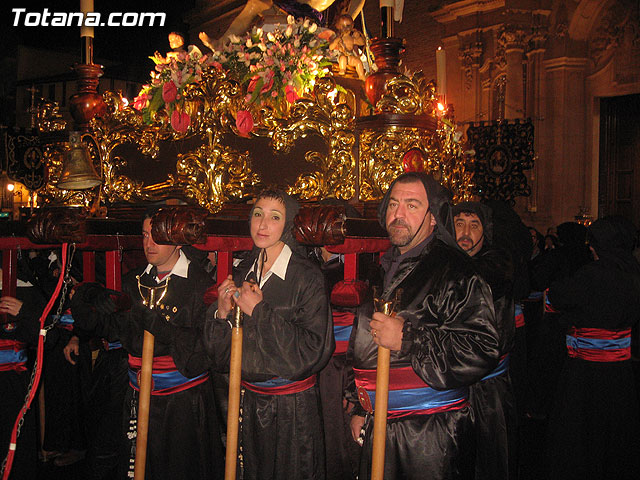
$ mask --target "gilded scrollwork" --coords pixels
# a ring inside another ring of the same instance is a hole
[[[259,182],[259,177],[250,170],[251,162],[248,154],[239,154],[231,149],[222,145],[210,134],[209,143],[201,146],[193,152],[179,155],[176,167],[176,176],[169,175],[169,184],[185,193],[187,198],[194,200],[201,206],[213,213],[219,212],[225,200],[240,199],[250,192],[251,186]]]
[[[386,88],[385,93],[378,103],[378,107],[382,112],[391,113],[398,113],[416,115],[425,114],[435,116],[436,104],[436,88],[433,81],[427,81],[422,72],[418,72],[409,77],[402,75],[393,78],[386,83]]]
[[[316,82],[312,98],[300,98],[290,108],[288,122],[276,123],[272,136],[272,148],[278,152],[287,153],[297,140],[310,134],[318,134],[328,144],[328,155],[313,151],[306,152],[305,159],[317,168],[314,172],[300,175],[294,185],[289,188],[289,192],[305,199],[332,196],[342,199],[351,199],[355,194],[356,175],[353,149],[355,142],[355,115],[351,106],[353,102],[343,101],[338,93],[334,78],[324,77]],[[353,95],[349,92],[344,92],[340,95]]]

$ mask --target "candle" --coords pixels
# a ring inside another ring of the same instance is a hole
[[[436,80],[437,94],[441,96],[446,96],[446,56],[445,51],[442,47],[438,47],[436,51],[436,67],[437,71]]]
[[[83,23],[86,22],[86,17],[87,13],[93,13],[94,9],[94,0],[80,0],[80,7],[81,13],[83,13],[85,18]],[[84,26],[84,24],[81,28],[81,37],[89,37],[94,38],[94,30],[93,26]]]
[[[394,34],[393,16],[394,6],[394,0],[379,0],[380,7],[381,19],[381,38],[392,38]]]

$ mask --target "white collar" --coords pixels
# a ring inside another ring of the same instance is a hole
[[[179,253],[179,257],[172,269],[169,273],[165,278],[174,275],[179,276],[184,278],[188,278],[188,269],[190,262],[180,248]],[[154,265],[148,264],[144,271],[145,275],[150,273]],[[160,281],[156,275],[156,281],[159,282]]]
[[[274,262],[269,270],[265,273],[262,276],[260,287],[261,288],[272,273],[276,275],[283,280],[285,280],[288,265],[292,252],[288,245],[284,244],[283,248],[277,258]],[[248,273],[255,271],[256,265],[259,259],[256,259]]]

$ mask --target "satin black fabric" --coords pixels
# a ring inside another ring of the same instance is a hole
[[[505,480],[509,478],[509,459],[515,462],[516,428],[516,413],[510,375],[505,373],[496,377],[481,381],[471,386],[470,391],[471,407],[474,413],[474,429],[476,440],[476,480]],[[512,352],[515,344],[515,330],[513,290],[513,267],[510,255],[504,250],[484,245],[481,250],[471,258],[474,265],[481,275],[488,283],[492,291],[496,322],[499,338],[499,350],[501,356]]]
[[[273,274],[262,287],[263,301],[256,305],[251,316],[244,315],[243,337],[242,380],[250,382],[261,382],[277,377],[293,380],[301,380],[319,372],[328,362],[335,348],[332,320],[324,280],[318,267],[293,253],[287,268],[285,281]],[[325,479],[324,442],[317,386],[298,393],[283,395],[263,395],[245,389],[242,402],[242,428],[240,439],[243,455],[243,468],[238,471],[243,479]],[[231,328],[225,319],[214,319],[213,314],[216,306],[212,305],[209,310],[204,331],[205,344],[218,369],[226,371],[229,367]],[[241,284],[250,268],[254,258],[250,257],[239,265],[234,274],[234,280],[237,285]]]
[[[169,395],[151,395],[147,455],[146,478],[155,480],[180,478],[202,480],[222,477],[224,470],[224,456],[211,380],[189,389]],[[208,371],[211,363],[202,343],[202,328],[206,311],[203,301],[203,293],[212,283],[207,274],[193,262],[190,262],[187,279],[172,274],[166,295],[155,310],[166,321],[164,335],[155,335],[154,357],[171,355],[177,368],[184,376],[192,378]],[[128,273],[123,280],[123,291],[131,298],[132,306],[129,311],[102,316],[96,311],[92,319],[75,318],[77,328],[93,327],[95,334],[110,341],[120,340],[127,353],[138,357],[142,356],[143,332],[143,317],[148,314],[138,291],[136,275],[141,275],[141,282],[148,286],[157,285],[151,274],[146,274],[140,269]],[[125,400],[123,422],[123,440],[127,446],[132,444],[125,437],[131,415],[131,399],[137,395],[129,386]]]
[[[412,366],[417,375],[431,387],[441,390],[468,386],[477,382],[497,366],[499,359],[499,339],[490,289],[474,268],[470,258],[464,253],[435,238],[426,246],[421,255],[405,260],[399,267],[396,274],[383,293],[384,298],[393,298],[397,289],[403,289],[397,315],[405,320],[402,349],[391,353],[391,378],[395,367]],[[471,410],[465,407],[459,410],[428,415],[412,416],[392,421],[388,424],[385,468],[385,479],[435,479],[470,478],[475,457]],[[377,346],[372,340],[369,324],[372,313],[372,305],[361,310],[351,348],[355,368],[375,369],[377,361]],[[370,455],[371,429],[368,429],[361,465],[361,478],[367,478]]]

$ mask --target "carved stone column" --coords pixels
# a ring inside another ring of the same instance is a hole
[[[535,26],[532,34],[527,38],[528,48],[526,53],[527,59],[527,83],[525,116],[531,120],[537,133],[534,138],[534,149],[537,153],[540,149],[540,135],[542,123],[544,119],[543,101],[544,97],[543,90],[543,85],[544,69],[543,62],[546,49],[545,46],[548,34],[547,28],[542,26]],[[528,212],[533,214],[537,212],[538,208],[538,170],[539,156],[534,163],[533,167],[528,173],[528,179],[531,190],[531,194],[527,199],[526,208]]]
[[[473,111],[475,121],[483,120],[479,117],[482,110],[482,88],[478,71],[481,65],[483,53],[483,44],[478,37],[475,40],[468,44],[460,51],[460,60],[464,74],[464,91],[472,98],[474,103],[468,111]]]
[[[520,29],[510,27],[507,27],[501,32],[499,41],[504,44],[505,50],[506,72],[505,113],[507,119],[523,118],[525,116],[524,107],[524,72],[523,68],[525,39],[525,32]]]

